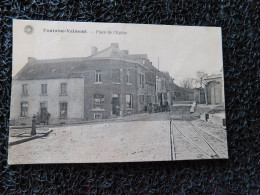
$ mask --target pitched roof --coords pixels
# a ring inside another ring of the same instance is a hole
[[[17,75],[16,76],[15,74],[14,79],[19,80],[42,79],[50,79],[71,78],[81,78],[83,74],[74,71],[75,67],[81,65],[84,59],[80,58],[69,58],[71,59],[40,60],[36,60],[30,61],[19,71]]]
[[[28,62],[18,73],[18,74],[14,76],[14,79],[19,80],[42,79],[49,79],[72,78],[82,78],[83,76],[81,72],[86,68],[87,62],[93,60],[110,58],[111,59],[116,59],[134,61],[132,62],[140,63],[140,58],[144,57],[148,58],[146,54],[130,55],[129,56],[128,51],[119,49],[119,45],[116,43],[112,43],[111,46],[95,54],[88,57],[80,58],[64,58],[58,59],[38,60],[34,58],[29,57]],[[84,68],[81,68],[83,64]]]

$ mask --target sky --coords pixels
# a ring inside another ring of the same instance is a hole
[[[202,71],[209,74],[219,72],[223,65],[222,49],[221,28],[217,27],[203,27],[185,26],[163,25],[124,24],[112,23],[62,22],[45,21],[23,20],[14,20],[13,35],[13,75],[17,74],[22,67],[27,63],[29,57],[33,57],[39,59],[51,59],[75,57],[88,57],[91,53],[91,47],[96,46],[100,51],[108,47],[113,43],[119,43],[119,49],[129,50],[129,54],[147,54],[149,59],[155,67],[162,71],[168,71],[175,80],[176,85],[186,78],[196,78],[196,71]],[[29,25],[33,26],[33,32],[30,34],[25,33],[25,28]],[[68,30],[79,30],[84,33],[68,33]],[[64,32],[46,32],[54,29],[55,30],[64,30]]]

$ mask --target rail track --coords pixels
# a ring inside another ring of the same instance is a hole
[[[191,122],[182,117],[177,121],[179,121],[183,122],[178,124],[176,120],[172,119],[170,119],[170,130],[171,152],[171,159],[174,160],[180,160],[175,156],[180,153],[183,152],[179,149],[183,147],[184,142],[189,145],[189,148],[192,148],[193,152],[196,149],[198,153],[199,154],[203,156],[207,159],[218,158],[224,158],[224,156],[213,146],[212,141],[212,140],[216,142],[226,143],[227,142],[218,137],[203,129],[196,126]],[[185,145],[186,148],[188,146],[186,145]]]

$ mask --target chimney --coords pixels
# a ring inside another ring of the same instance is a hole
[[[91,49],[91,55],[96,55],[94,54],[98,53],[98,48],[94,46],[92,46]]]
[[[112,46],[116,48],[119,48],[119,43],[111,43],[111,47]]]
[[[128,55],[129,54],[128,50],[123,50],[124,53]]]

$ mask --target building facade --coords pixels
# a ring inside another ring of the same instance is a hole
[[[112,43],[110,47],[98,52],[98,48],[92,46],[92,52],[91,56],[84,58],[71,58],[47,60],[38,60],[34,58],[28,58],[28,62],[13,79],[12,87],[10,124],[17,125],[22,125],[31,124],[31,120],[34,115],[42,117],[46,113],[50,114],[49,124],[75,123],[87,120],[112,118],[132,114],[143,112],[149,104],[162,104],[166,101],[170,103],[171,97],[171,88],[169,82],[173,82],[173,79],[167,74],[161,72],[153,66],[145,54],[134,54],[130,55],[127,50],[120,50],[118,43]]]
[[[219,105],[225,105],[224,90],[224,83],[223,76],[223,72],[221,69],[220,73],[211,75],[207,78],[204,79],[204,83],[205,93],[206,104]]]

